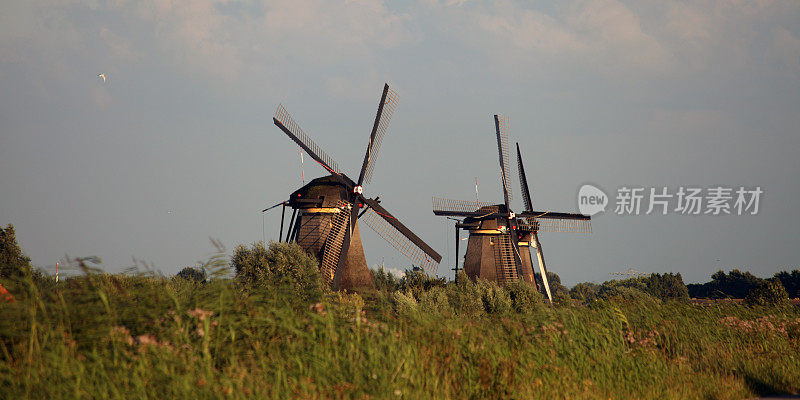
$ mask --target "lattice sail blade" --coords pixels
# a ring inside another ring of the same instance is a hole
[[[273,120],[276,126],[280,128],[294,141],[304,149],[309,155],[323,166],[327,170],[332,173],[340,174],[341,172],[335,160],[324,152],[300,127],[293,119],[289,113],[285,109],[281,103],[275,113]]]
[[[529,231],[552,232],[583,233],[592,233],[591,220],[561,219],[551,219],[527,217],[522,219],[526,222],[518,225],[520,229]]]
[[[350,204],[345,201],[339,201],[336,206],[340,211],[334,214],[331,219],[331,226],[324,245],[322,261],[320,270],[323,277],[328,285],[333,283],[334,278],[339,261],[346,235],[349,229],[350,218],[351,214],[350,209]]]
[[[509,126],[508,119],[499,115],[494,116],[495,121],[498,149],[499,159],[501,170],[501,178],[506,206],[510,209],[512,200],[512,192],[509,178],[511,173],[511,170],[509,161],[508,138]]]
[[[520,144],[516,143],[518,170],[522,195],[525,209],[527,211],[533,211],[532,201],[525,173],[519,145]]]
[[[367,150],[359,179],[360,184],[367,184],[371,182],[374,168],[379,151],[381,147],[382,141],[388,129],[391,118],[397,107],[399,97],[395,91],[389,88],[388,84],[386,84],[381,98],[373,128],[367,148]]]
[[[486,202],[458,200],[436,197],[432,197],[433,208],[434,212],[440,211],[441,212],[457,212],[472,213],[484,207],[495,207],[490,203]]]
[[[496,271],[499,283],[515,282],[519,279],[517,271],[518,269],[513,242],[510,234],[503,234],[495,237],[494,250],[494,255]]]
[[[441,255],[436,259],[430,256],[401,232],[388,222],[371,207],[362,215],[362,220],[374,231],[396,249],[410,259],[415,265],[423,268],[430,273],[435,274],[438,269],[438,265],[441,259]]]

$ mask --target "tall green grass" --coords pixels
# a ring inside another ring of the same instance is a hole
[[[17,301],[0,304],[0,398],[424,398],[741,399],[769,393],[791,393],[800,390],[800,312],[791,306],[764,308],[725,304],[699,307],[683,302],[662,302],[643,294],[617,296],[585,304],[568,302],[554,307],[544,303],[539,295],[519,288],[502,288],[487,282],[431,285],[424,290],[383,284],[384,290],[363,294],[319,293],[315,298],[297,295],[297,289],[288,285],[245,286],[230,277],[221,257],[210,264],[216,277],[201,283],[149,274],[109,275],[89,270],[56,286],[27,279],[6,283]]]

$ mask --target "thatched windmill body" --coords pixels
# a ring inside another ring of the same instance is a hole
[[[350,179],[339,167],[337,163],[307,136],[283,107],[279,106],[273,119],[275,124],[326,170],[330,175],[315,179],[291,194],[289,200],[278,204],[293,209],[286,240],[295,241],[320,260],[320,270],[325,280],[336,290],[352,290],[374,286],[367,264],[361,240],[358,221],[362,216],[364,222],[394,247],[411,259],[414,264],[430,272],[435,270],[442,257],[381,205],[379,197],[369,198],[364,195],[363,186],[370,182],[378,152],[397,103],[397,95],[385,85],[360,172],[357,180]],[[283,238],[283,215],[279,239]]]
[[[547,297],[552,300],[546,273],[544,257],[538,231],[578,232],[591,232],[590,217],[582,214],[534,210],[520,151],[517,143],[517,160],[520,183],[525,209],[522,213],[514,213],[511,208],[512,194],[510,180],[510,169],[508,145],[508,123],[506,119],[495,114],[494,119],[504,200],[502,204],[455,200],[433,197],[433,211],[436,216],[462,217],[464,221],[456,222],[456,257],[458,261],[459,229],[466,229],[470,232],[463,267],[465,274],[471,279],[480,278],[503,283],[521,280],[536,285],[530,248],[535,248],[540,272]]]

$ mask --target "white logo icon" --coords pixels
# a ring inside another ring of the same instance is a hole
[[[578,207],[581,214],[592,216],[596,214],[604,211],[608,203],[608,196],[599,188],[589,184],[585,184],[579,189],[578,198]]]

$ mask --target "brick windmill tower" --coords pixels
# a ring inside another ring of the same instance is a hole
[[[517,158],[519,177],[525,209],[522,213],[514,213],[511,208],[512,194],[509,178],[510,174],[508,143],[508,121],[496,114],[494,118],[500,167],[500,175],[503,191],[504,203],[494,204],[475,201],[462,201],[433,197],[433,213],[439,216],[460,217],[464,220],[456,223],[456,258],[458,258],[459,229],[468,229],[469,237],[463,267],[465,274],[471,279],[481,278],[502,283],[512,282],[520,280],[536,285],[530,249],[535,248],[539,269],[547,296],[552,301],[541,243],[538,235],[538,231],[577,232],[591,232],[590,217],[581,214],[534,210],[520,151],[517,143]]]
[[[360,218],[385,240],[410,259],[417,266],[425,268],[428,272],[435,271],[442,257],[380,204],[379,197],[369,198],[364,195],[364,185],[370,182],[380,146],[397,103],[397,95],[386,84],[384,87],[360,172],[356,180],[349,178],[339,167],[296,123],[281,104],[272,119],[279,128],[327,171],[329,175],[315,179],[291,194],[289,200],[278,204],[293,209],[286,240],[295,241],[319,259],[321,273],[334,290],[353,290],[374,287],[372,276],[368,268],[361,240],[358,222]],[[283,215],[279,237],[283,238]]]

